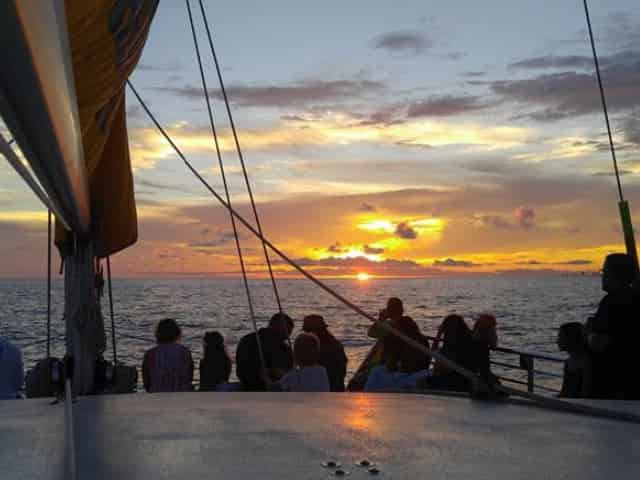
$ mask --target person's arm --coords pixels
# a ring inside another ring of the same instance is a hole
[[[610,298],[609,296],[605,296],[599,304],[596,314],[588,319],[586,326],[587,340],[588,345],[591,350],[598,353],[606,350],[611,345],[611,336],[609,336],[611,315]]]
[[[189,390],[193,391],[194,389],[193,383],[194,373],[194,362],[190,350],[187,350],[188,362],[188,384]]]
[[[22,388],[24,381],[24,375],[23,364],[22,353],[18,350],[17,354],[17,358],[14,382],[15,380],[16,392],[18,392]]]
[[[388,321],[389,317],[386,309],[379,310],[378,321],[370,326],[367,333],[368,337],[378,339],[382,338],[387,333],[385,329],[378,324],[381,322]]]
[[[344,350],[344,348],[342,344],[340,344],[340,352],[341,360],[339,371],[339,375],[341,379],[343,384],[345,380],[347,371],[348,359]]]
[[[568,373],[567,362],[565,361],[563,365],[563,378],[561,390],[559,394],[557,395],[560,397],[567,397],[568,395],[567,388],[568,390],[567,379]]]
[[[149,352],[146,352],[143,359],[142,372],[143,380],[143,384],[145,391],[149,391],[150,385],[149,359]]]

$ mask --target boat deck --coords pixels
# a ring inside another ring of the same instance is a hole
[[[411,478],[448,479],[640,479],[640,425],[550,411],[513,403],[496,404],[452,397],[392,394],[214,393],[146,394],[83,398],[73,407],[79,479],[147,479],[280,478],[311,479],[334,478],[321,464],[330,459],[341,461],[350,478],[368,478],[374,476],[354,463],[364,458],[376,463],[382,477],[398,479]],[[64,405],[49,406],[50,400],[0,401],[0,470],[2,479],[69,479],[65,460]],[[640,413],[640,403],[593,402],[597,404]]]

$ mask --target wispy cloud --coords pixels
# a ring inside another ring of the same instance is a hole
[[[395,234],[399,237],[403,239],[407,239],[412,240],[418,238],[418,233],[416,229],[412,227],[408,222],[402,222],[396,225]]]
[[[458,260],[451,258],[447,258],[442,260],[436,260],[432,263],[434,267],[457,267],[468,268],[476,266],[475,262],[463,260]]]
[[[409,118],[426,117],[442,117],[458,115],[468,113],[487,108],[489,105],[481,101],[480,97],[476,96],[461,96],[447,95],[443,96],[431,97],[425,100],[413,102],[408,109],[407,115]]]
[[[371,44],[373,48],[387,51],[393,53],[403,53],[420,54],[425,52],[433,46],[432,40],[423,32],[414,30],[398,30],[379,35],[372,40]]]
[[[554,68],[561,69],[592,69],[594,65],[593,58],[581,55],[571,55],[559,56],[550,54],[541,56],[533,57],[510,63],[507,67],[515,69],[550,69]]]
[[[537,121],[551,121],[598,112],[602,108],[594,76],[592,72],[564,71],[555,73],[547,73],[527,79],[494,81],[490,85],[492,91],[505,99],[536,107],[535,111],[527,114],[530,119]],[[628,110],[640,106],[640,97],[637,93],[637,86],[640,82],[640,53],[636,51],[624,51],[603,58],[602,77],[606,79],[607,97],[610,109],[614,111]],[[524,63],[535,63],[542,65],[559,61],[550,57],[525,60]],[[567,62],[566,57],[561,57],[562,61]]]
[[[281,85],[231,85],[226,89],[230,101],[242,106],[276,108],[295,107],[300,108],[340,101],[358,99],[374,94],[378,95],[386,90],[387,86],[382,82],[364,79],[323,80],[316,79],[302,81]],[[156,91],[167,92],[189,100],[199,100],[203,99],[202,89],[197,86],[186,85],[181,87],[168,86],[156,87]],[[209,94],[217,98],[221,98],[220,90],[212,89]]]

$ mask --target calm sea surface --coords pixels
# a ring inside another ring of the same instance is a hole
[[[556,353],[555,339],[558,326],[567,321],[583,321],[594,311],[601,296],[599,278],[587,276],[488,276],[479,277],[414,279],[328,280],[328,284],[366,311],[376,314],[389,296],[397,296],[403,299],[407,313],[417,321],[424,333],[434,335],[441,320],[448,313],[456,312],[468,318],[482,312],[491,312],[498,318],[500,345]],[[184,279],[156,279],[150,280],[114,279],[116,342],[119,359],[133,365],[140,365],[145,350],[153,345],[153,334],[156,321],[166,317],[177,318],[183,329],[184,343],[190,347],[197,362],[202,355],[201,338],[206,330],[219,330],[224,336],[233,358],[238,340],[252,329],[241,280],[188,278]],[[46,284],[44,280],[0,280],[0,335],[8,337],[23,348],[26,368],[45,355],[46,321]],[[296,321],[296,333],[303,315],[314,313],[322,314],[334,333],[345,345],[349,359],[349,373],[354,371],[373,343],[365,335],[369,322],[349,310],[317,287],[304,280],[280,280],[278,284],[284,308]],[[62,282],[55,281],[53,291],[52,321],[53,335],[52,352],[60,357],[64,351],[62,311]],[[250,281],[256,311],[262,325],[276,309],[269,281]],[[103,303],[106,326],[110,326],[106,298]],[[111,357],[111,338],[109,334],[107,356]]]

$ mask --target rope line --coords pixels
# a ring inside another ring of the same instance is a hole
[[[614,169],[619,197],[620,202],[624,201],[623,193],[619,170],[617,161],[616,152],[611,129],[605,93],[601,76],[598,56],[597,54],[590,16],[587,0],[583,0],[583,2],[590,41],[595,68],[602,106],[605,120],[609,143]]]
[[[110,311],[111,329],[112,342],[113,362],[114,366],[118,365],[117,364],[117,356],[116,335],[115,324],[114,307],[112,289],[112,281],[110,260],[110,256],[106,256],[107,274],[107,281]]]
[[[49,359],[51,351],[51,293],[52,261],[52,249],[51,245],[52,239],[52,212],[50,208],[48,210],[48,225],[47,248],[47,313],[46,336],[46,358]]]
[[[263,251],[279,312],[282,312],[282,305],[271,262],[264,239],[263,231],[254,198],[252,189],[237,132],[234,119],[231,110],[217,55],[214,46],[212,35],[207,16],[202,0],[198,0],[200,9],[202,15],[210,49],[215,65],[217,75],[221,91],[225,105],[242,171],[253,212],[260,239],[262,243]]]
[[[232,203],[227,180],[216,128],[215,121],[200,52],[199,44],[196,32],[191,8],[190,4],[190,0],[185,0],[191,29],[203,92],[205,98],[211,132],[213,137],[227,204],[232,207]],[[250,316],[256,336],[259,356],[262,367],[266,368],[265,360],[255,316],[254,308],[247,276],[245,264],[235,219],[233,214],[229,213],[233,231],[237,253],[240,265]]]
[[[379,325],[384,330],[402,339],[408,344],[440,361],[446,366],[469,379],[480,380],[476,374],[458,365],[437,352],[432,351],[420,343],[404,334],[391,326],[386,322],[379,322],[378,319],[344,297],[318,279],[279,249],[263,236],[240,214],[227,203],[211,186],[193,166],[161,125],[137,91],[129,79],[127,83],[142,107],[161,134],[190,171],[218,201],[225,208],[252,233],[261,240],[277,255],[301,274],[336,299],[360,315]]]
[[[155,126],[186,166],[211,194],[241,223],[252,233],[259,238],[277,255],[301,274],[336,299],[357,313],[380,326],[380,328],[402,340],[407,344],[438,361],[451,370],[459,374],[476,385],[487,386],[485,381],[475,373],[470,371],[450,360],[445,356],[426,347],[421,343],[407,336],[386,322],[380,322],[374,317],[326,285],[289,257],[264,237],[241,215],[230,206],[210,185],[186,158],[182,152],[160,124],[154,115],[135,89],[132,83],[128,80],[128,85]],[[559,399],[545,397],[541,395],[524,391],[496,384],[495,389],[516,397],[524,398],[541,407],[559,411],[582,414],[632,422],[640,424],[640,416],[634,414],[581,404],[571,402]]]

